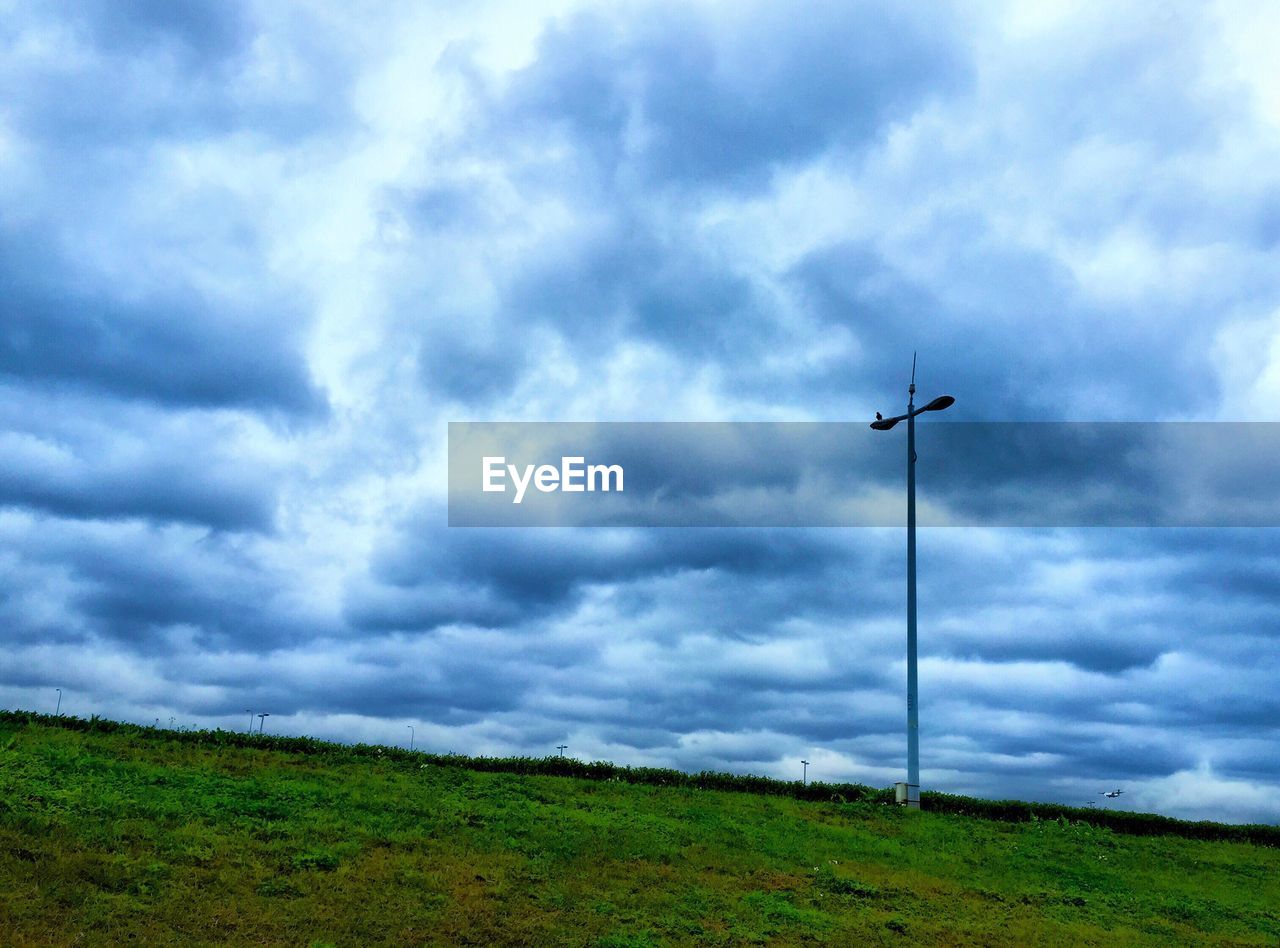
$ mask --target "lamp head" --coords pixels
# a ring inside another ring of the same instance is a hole
[[[933,400],[921,409],[921,411],[940,411],[948,408],[955,403],[955,397],[948,395],[943,395]]]

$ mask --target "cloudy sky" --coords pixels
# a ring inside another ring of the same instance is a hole
[[[471,753],[549,753],[561,742],[577,757],[799,777],[889,784],[903,775],[903,534],[895,529],[462,529],[445,525],[448,421],[616,421],[861,420],[898,407],[915,348],[923,396],[952,392],[955,421],[1276,421],[1280,402],[1280,68],[1273,56],[1280,11],[1266,3],[1003,4],[551,3],[468,4],[0,2],[0,706],[69,712],[243,729],[247,710],[269,711],[268,731],[393,742]],[[925,788],[1081,803],[1116,785],[1129,790],[1119,805],[1199,818],[1280,821],[1280,532],[1263,529],[964,529],[921,533],[922,758]]]

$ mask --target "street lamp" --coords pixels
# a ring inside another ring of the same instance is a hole
[[[556,745],[559,752],[559,756],[563,757],[568,745],[562,745]]]
[[[57,700],[57,704],[55,714],[56,717],[60,716],[60,705],[62,694],[62,688],[56,688],[57,693],[58,697]]]
[[[907,470],[908,505],[907,510],[907,720],[908,756],[904,803],[910,808],[918,809],[920,805],[919,767],[916,578],[915,435],[915,416],[927,412],[945,410],[956,401],[951,395],[939,396],[920,409],[914,407],[915,381],[915,358],[913,354],[913,366],[909,392],[908,410],[905,414],[886,419],[877,414],[877,420],[870,424],[874,430],[888,430],[904,419],[908,421]]]
[[[249,726],[248,733],[252,734],[252,721],[254,716],[254,712],[250,709],[246,709],[246,712],[249,716]]]
[[[411,732],[411,739],[410,748],[411,752],[414,748],[415,736],[414,725],[406,725]]]
[[[810,763],[806,760],[800,760],[803,766],[802,777],[802,786],[807,784],[807,767]]]
[[[263,732],[263,730],[265,723],[265,717],[270,716],[270,712],[264,712],[257,715],[260,721],[259,732],[260,736]]]

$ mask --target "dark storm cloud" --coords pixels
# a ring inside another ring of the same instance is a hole
[[[576,15],[546,29],[533,63],[496,90],[480,89],[492,109],[479,115],[468,148],[517,162],[520,190],[564,197],[564,176],[573,178],[574,200],[590,210],[586,225],[542,243],[493,274],[503,298],[487,317],[514,328],[480,344],[448,331],[427,331],[419,360],[428,386],[448,397],[480,403],[507,395],[533,364],[513,341],[538,325],[570,341],[576,358],[594,359],[624,340],[643,340],[714,362],[737,378],[791,340],[776,323],[775,304],[745,275],[699,249],[680,228],[655,213],[655,190],[673,185],[695,198],[711,187],[759,188],[778,167],[802,162],[836,148],[852,153],[878,140],[890,123],[904,121],[933,96],[954,95],[967,81],[968,68],[946,37],[950,16],[940,8],[927,17],[872,6],[831,4],[812,9],[800,23],[766,6],[726,13],[725,20],[677,6],[650,7],[634,20],[621,13]],[[479,183],[445,182],[391,199],[424,238],[473,227],[492,214]],[[568,168],[524,167],[524,154],[566,137],[572,150]],[[777,382],[757,376],[754,385]]]
[[[435,550],[471,583],[538,606],[532,613],[509,609],[504,617],[531,631],[550,622],[573,622],[586,587],[606,588],[618,627],[640,630],[648,650],[622,683],[602,669],[597,678],[583,671],[605,663],[602,653],[570,667],[573,694],[604,702],[557,710],[556,717],[586,728],[603,728],[622,745],[662,747],[684,767],[723,766],[774,759],[782,751],[776,736],[695,752],[678,748],[678,735],[700,732],[779,735],[857,754],[868,765],[892,767],[898,756],[900,673],[901,565],[897,531],[834,534],[823,531],[671,531],[652,547],[653,532],[611,531],[609,543],[578,532],[449,531],[438,543],[423,529],[406,530],[395,555],[385,556],[379,578],[415,588],[440,569],[420,551]],[[922,555],[922,658],[986,670],[980,678],[931,684],[925,690],[937,767],[952,767],[948,735],[967,735],[991,760],[980,765],[971,749],[954,762],[1001,772],[1029,795],[1044,794],[1034,775],[1045,773],[1047,752],[1059,771],[1122,778],[1172,774],[1198,763],[1199,746],[1165,744],[1165,729],[1187,726],[1241,728],[1274,713],[1267,702],[1225,696],[1219,681],[1200,685],[1201,699],[1171,700],[1166,690],[1191,683],[1159,662],[1172,649],[1215,649],[1217,638],[1253,614],[1247,599],[1218,597],[1212,617],[1197,616],[1198,642],[1170,635],[1196,611],[1165,572],[1161,549],[1201,535],[1204,555],[1214,556],[1213,531],[1058,531],[995,531],[1016,541],[986,548],[950,531],[925,531]],[[1025,714],[1030,707],[1050,717],[1033,733],[1018,735],[980,723],[989,714]],[[791,650],[742,660],[733,643],[767,648],[792,641],[806,621],[817,636]],[[1094,722],[1106,737],[1070,738],[1078,722]],[[1062,668],[1060,688],[1046,689],[1042,669]],[[849,708],[850,694],[883,696],[865,707]],[[1113,733],[1128,721],[1144,729],[1146,738]],[[517,713],[539,718],[538,703],[530,698]],[[1142,538],[1135,546],[1115,540],[1114,532]],[[1223,532],[1225,542],[1248,543],[1243,534]],[[633,727],[644,733],[635,745],[625,737]],[[1238,716],[1252,704],[1257,712],[1249,721]],[[957,708],[953,695],[971,703]]]
[[[481,304],[476,312],[451,310],[445,319],[431,319],[435,311],[417,292],[407,293],[399,308],[409,315],[421,376],[427,389],[468,405],[486,405],[509,394],[539,362],[530,340],[565,340],[575,361],[596,362],[622,342],[651,343],[676,352],[696,350],[700,357],[729,367],[786,342],[772,322],[769,306],[749,280],[690,245],[683,234],[670,232],[646,210],[627,206],[627,199],[609,198],[600,205],[592,222],[539,244],[515,261],[493,261],[487,270],[498,290],[498,300]],[[460,203],[453,194],[448,212],[424,211],[420,200],[406,195],[401,209],[417,234],[425,254],[445,229],[459,228],[480,247],[477,254],[485,261],[482,198],[473,197],[476,206]]]
[[[515,337],[506,336],[491,343],[479,343],[472,337],[445,330],[430,334],[422,341],[418,357],[418,364],[422,379],[428,388],[458,402],[469,404],[480,403],[509,394],[534,359]]]
[[[819,533],[734,531],[595,530],[591,531],[449,530],[430,515],[409,521],[373,560],[371,574],[348,592],[347,613],[354,625],[367,628],[429,628],[455,621],[504,626],[572,608],[584,588],[616,584],[625,598],[627,582],[686,573],[710,572],[731,575],[755,590],[758,615],[734,615],[731,592],[723,602],[713,592],[709,602],[689,604],[695,612],[723,608],[732,619],[721,624],[755,627],[759,616],[785,612],[796,592],[792,584],[826,583],[826,570],[837,560],[848,570],[840,539]],[[832,607],[831,597],[816,587],[806,599],[810,608]],[[872,547],[863,573],[871,573],[881,565],[879,547]],[[764,607],[773,598],[774,610]]]
[[[1132,668],[1149,666],[1167,650],[1168,642],[1158,630],[1139,632],[1122,619],[1111,619],[1100,626],[1097,621],[1082,623],[1069,617],[1047,625],[1041,619],[1034,635],[1011,639],[995,636],[980,621],[971,623],[964,632],[947,634],[935,650],[944,655],[964,660],[1001,661],[1063,661],[1083,670],[1115,674]]]
[[[317,30],[299,34],[292,42],[318,59],[298,60],[295,81],[268,85],[243,81],[254,65],[259,26],[247,5],[212,2],[168,3],[158,0],[117,3],[94,0],[88,3],[61,3],[17,10],[4,37],[16,49],[23,38],[55,44],[61,55],[38,62],[14,76],[0,70],[0,80],[12,106],[10,122],[45,148],[47,158],[69,179],[81,183],[97,174],[119,174],[122,153],[132,150],[145,154],[158,143],[198,139],[244,131],[287,142],[331,128],[350,117],[347,105],[337,94],[347,73],[341,44]]]
[[[239,427],[232,418],[201,412],[174,413],[146,404],[121,405],[89,394],[56,394],[31,390],[16,382],[0,386],[0,505],[43,511],[66,518],[114,520],[136,518],[158,522],[178,522],[224,530],[270,531],[275,522],[279,472],[268,461],[247,457],[243,445],[235,444]]]
[[[1123,314],[1085,299],[1073,277],[1047,256],[1026,251],[1010,251],[982,238],[986,223],[973,218],[962,222],[939,221],[935,230],[960,268],[989,287],[975,306],[947,298],[946,289],[921,285],[861,245],[826,247],[799,262],[787,276],[798,295],[825,325],[847,327],[868,345],[864,370],[856,373],[838,372],[806,383],[851,390],[894,414],[902,409],[891,400],[903,387],[902,354],[921,348],[921,381],[927,394],[940,385],[964,398],[963,417],[976,420],[1147,420],[1161,417],[1173,392],[1187,411],[1210,403],[1219,393],[1212,369],[1202,358],[1212,331],[1192,317],[1192,306],[1184,303],[1189,331],[1173,336],[1157,328],[1127,327]],[[1082,403],[1075,391],[1081,378],[1090,380],[1090,402]]]
[[[239,52],[253,35],[244,7],[210,0],[196,0],[175,4],[159,0],[128,0],[124,2],[93,0],[87,3],[59,4],[61,15],[74,17],[87,31],[96,45],[112,50],[135,54],[155,51],[157,46],[166,52],[173,51],[201,63],[220,61]]]
[[[1252,244],[1259,228],[1252,209],[1272,206],[1276,189],[1269,176],[1251,176],[1241,195],[1180,171],[1177,164],[1204,160],[1222,145],[1219,137],[1241,113],[1243,97],[1225,87],[1209,97],[1197,84],[1199,48],[1182,33],[1157,44],[1146,30],[1123,29],[1093,44],[1082,58],[1033,44],[1018,50],[1017,78],[1031,92],[1004,121],[993,125],[979,154],[943,151],[911,169],[924,234],[914,246],[916,254],[947,261],[941,272],[909,273],[888,257],[876,237],[833,243],[808,253],[785,275],[797,297],[822,325],[849,329],[862,344],[858,372],[842,365],[819,377],[771,379],[781,391],[847,391],[888,411],[884,393],[899,392],[910,351],[920,349],[922,382],[977,397],[964,402],[965,417],[979,419],[1160,418],[1175,404],[1181,413],[1209,410],[1223,395],[1214,364],[1206,357],[1220,328],[1205,312],[1263,308],[1280,290],[1272,267],[1248,266],[1234,280],[1200,280],[1175,291],[1153,286],[1146,307],[1158,307],[1160,319],[1129,301],[1105,300],[1062,259],[1060,246],[1029,245],[1000,232],[1002,200],[1027,200],[1058,218],[1068,239],[1100,243],[1122,226],[1148,234],[1154,253],[1185,244]],[[953,188],[985,179],[990,152],[1004,169],[1028,160],[1054,162],[1066,154],[1088,153],[1089,148],[1130,150],[1149,157],[1150,172],[1097,183],[1085,205],[1057,201],[1048,182],[1038,195],[1003,194],[998,182],[985,202],[968,203]],[[1047,70],[1033,61],[1039,55],[1055,66]],[[744,377],[740,389],[749,391],[754,380]]]
[[[188,674],[195,683],[217,686],[201,711],[211,714],[236,714],[245,701],[273,709],[276,715],[312,712],[422,718],[446,726],[466,725],[520,707],[529,682],[538,675],[543,649],[537,646],[522,648],[515,641],[485,640],[482,632],[463,630],[423,641],[408,650],[374,640],[355,649],[343,649],[341,662],[299,673],[286,666],[273,667],[273,674],[264,677],[261,667],[241,666],[234,674],[219,670],[197,671]]]
[[[547,321],[587,353],[605,348],[620,338],[646,339],[677,349],[693,346],[707,358],[729,362],[762,349],[778,338],[766,308],[761,306],[747,280],[727,270],[721,262],[702,257],[678,235],[658,235],[653,221],[620,209],[618,217],[594,232],[583,234],[580,245],[552,247],[534,257],[527,270],[514,280],[506,295],[530,318]]]
[[[779,8],[763,5],[710,13],[675,5],[650,7],[631,22],[617,15],[579,14],[544,32],[534,64],[512,78],[501,115],[537,134],[564,130],[611,175],[634,176],[648,185],[715,188],[762,183],[771,167],[809,157],[832,146],[855,147],[874,139],[888,122],[902,120],[930,94],[954,89],[966,79],[966,68],[946,38],[948,14],[941,7],[926,17],[877,5],[820,4],[796,19]]]
[[[1255,267],[1240,280],[1206,282],[1157,304],[1183,331],[1166,333],[1166,320],[1136,319],[1123,305],[1099,300],[1051,250],[1010,242],[986,206],[951,200],[929,210],[928,251],[950,260],[945,279],[906,274],[870,239],[832,243],[808,254],[781,277],[816,325],[799,337],[771,294],[734,264],[702,251],[675,219],[653,211],[671,202],[653,183],[678,181],[701,200],[728,182],[759,182],[761,171],[834,149],[849,162],[890,123],[904,123],[933,96],[964,100],[970,92],[964,50],[945,41],[945,23],[889,23],[896,15],[854,7],[820,11],[804,23],[777,24],[765,10],[714,24],[695,13],[668,11],[674,28],[649,8],[643,24],[601,15],[575,17],[548,29],[535,62],[509,84],[501,128],[471,145],[499,150],[528,137],[566,135],[572,148],[562,167],[523,170],[529,148],[517,151],[524,189],[563,196],[562,175],[574,178],[574,194],[590,211],[590,225],[544,244],[500,280],[507,285],[499,318],[544,323],[572,343],[576,356],[595,359],[622,340],[645,339],[716,366],[730,394],[803,404],[814,390],[892,409],[885,396],[901,388],[904,358],[923,347],[922,377],[967,394],[967,418],[1157,418],[1175,397],[1183,411],[1204,410],[1221,396],[1215,369],[1207,358],[1217,326],[1198,314],[1276,295],[1275,276]],[[1017,161],[1069,150],[1089,135],[1198,156],[1210,153],[1217,140],[1187,135],[1239,110],[1226,94],[1207,100],[1193,89],[1197,47],[1172,35],[1167,56],[1143,35],[1121,31],[1088,56],[1089,69],[1073,58],[1052,74],[1030,70],[1050,109],[1071,104],[1059,122],[1033,138],[1014,131],[1038,119],[1025,102],[987,145]],[[1256,202],[1205,190],[1187,195],[1187,183],[1163,174],[1144,189],[1127,181],[1099,188],[1110,203],[1074,226],[1081,229],[1123,214],[1174,239],[1219,240],[1226,220]],[[452,397],[500,398],[529,367],[507,348],[472,350],[446,342],[432,347],[426,375]],[[765,357],[823,333],[848,330],[861,349],[856,371],[842,361],[825,368],[770,367]],[[988,174],[981,157],[945,152],[915,175],[922,199],[944,191],[954,179]],[[734,134],[701,115],[703,110],[749,129],[758,120],[769,135]],[[1197,206],[1180,231],[1163,227],[1168,213]],[[1110,86],[1125,90],[1091,110],[1077,107]],[[448,221],[463,206],[450,191]],[[841,105],[812,91],[830,89]],[[713,181],[699,176],[719,161]],[[602,175],[580,166],[584,155]]]
[[[260,312],[244,312],[232,301],[209,298],[192,286],[159,289],[139,299],[115,289],[102,278],[77,266],[45,235],[31,231],[0,234],[0,285],[4,293],[4,326],[0,333],[0,375],[38,386],[78,386],[98,389],[116,395],[184,406],[235,406],[313,415],[325,410],[324,398],[311,381],[296,339],[303,317],[288,303],[263,299]]]
[[[269,530],[274,516],[271,493],[261,485],[245,483],[233,470],[209,470],[198,458],[151,457],[127,466],[71,462],[53,472],[42,464],[16,471],[0,469],[0,505],[12,505],[40,510],[70,518],[99,518],[112,519],[138,517],[154,521],[174,521],[232,530]]]
[[[126,525],[80,524],[39,516],[19,515],[9,520],[4,533],[9,547],[18,552],[58,600],[56,624],[39,620],[50,608],[38,608],[18,618],[8,633],[16,641],[36,643],[73,629],[79,641],[151,656],[164,655],[179,657],[193,650],[266,652],[334,631],[324,615],[291,598],[286,579],[231,537],[185,527],[155,527],[139,523]],[[21,584],[6,584],[1,594],[5,600],[21,594]]]

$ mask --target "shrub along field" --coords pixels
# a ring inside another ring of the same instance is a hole
[[[0,714],[0,944],[226,943],[345,944],[892,944],[905,940],[949,944],[1276,944],[1280,939],[1280,852],[1274,827],[1238,827],[932,795],[918,814],[891,806],[886,791],[579,763],[565,759],[473,759],[221,732],[181,732],[16,712]]]

